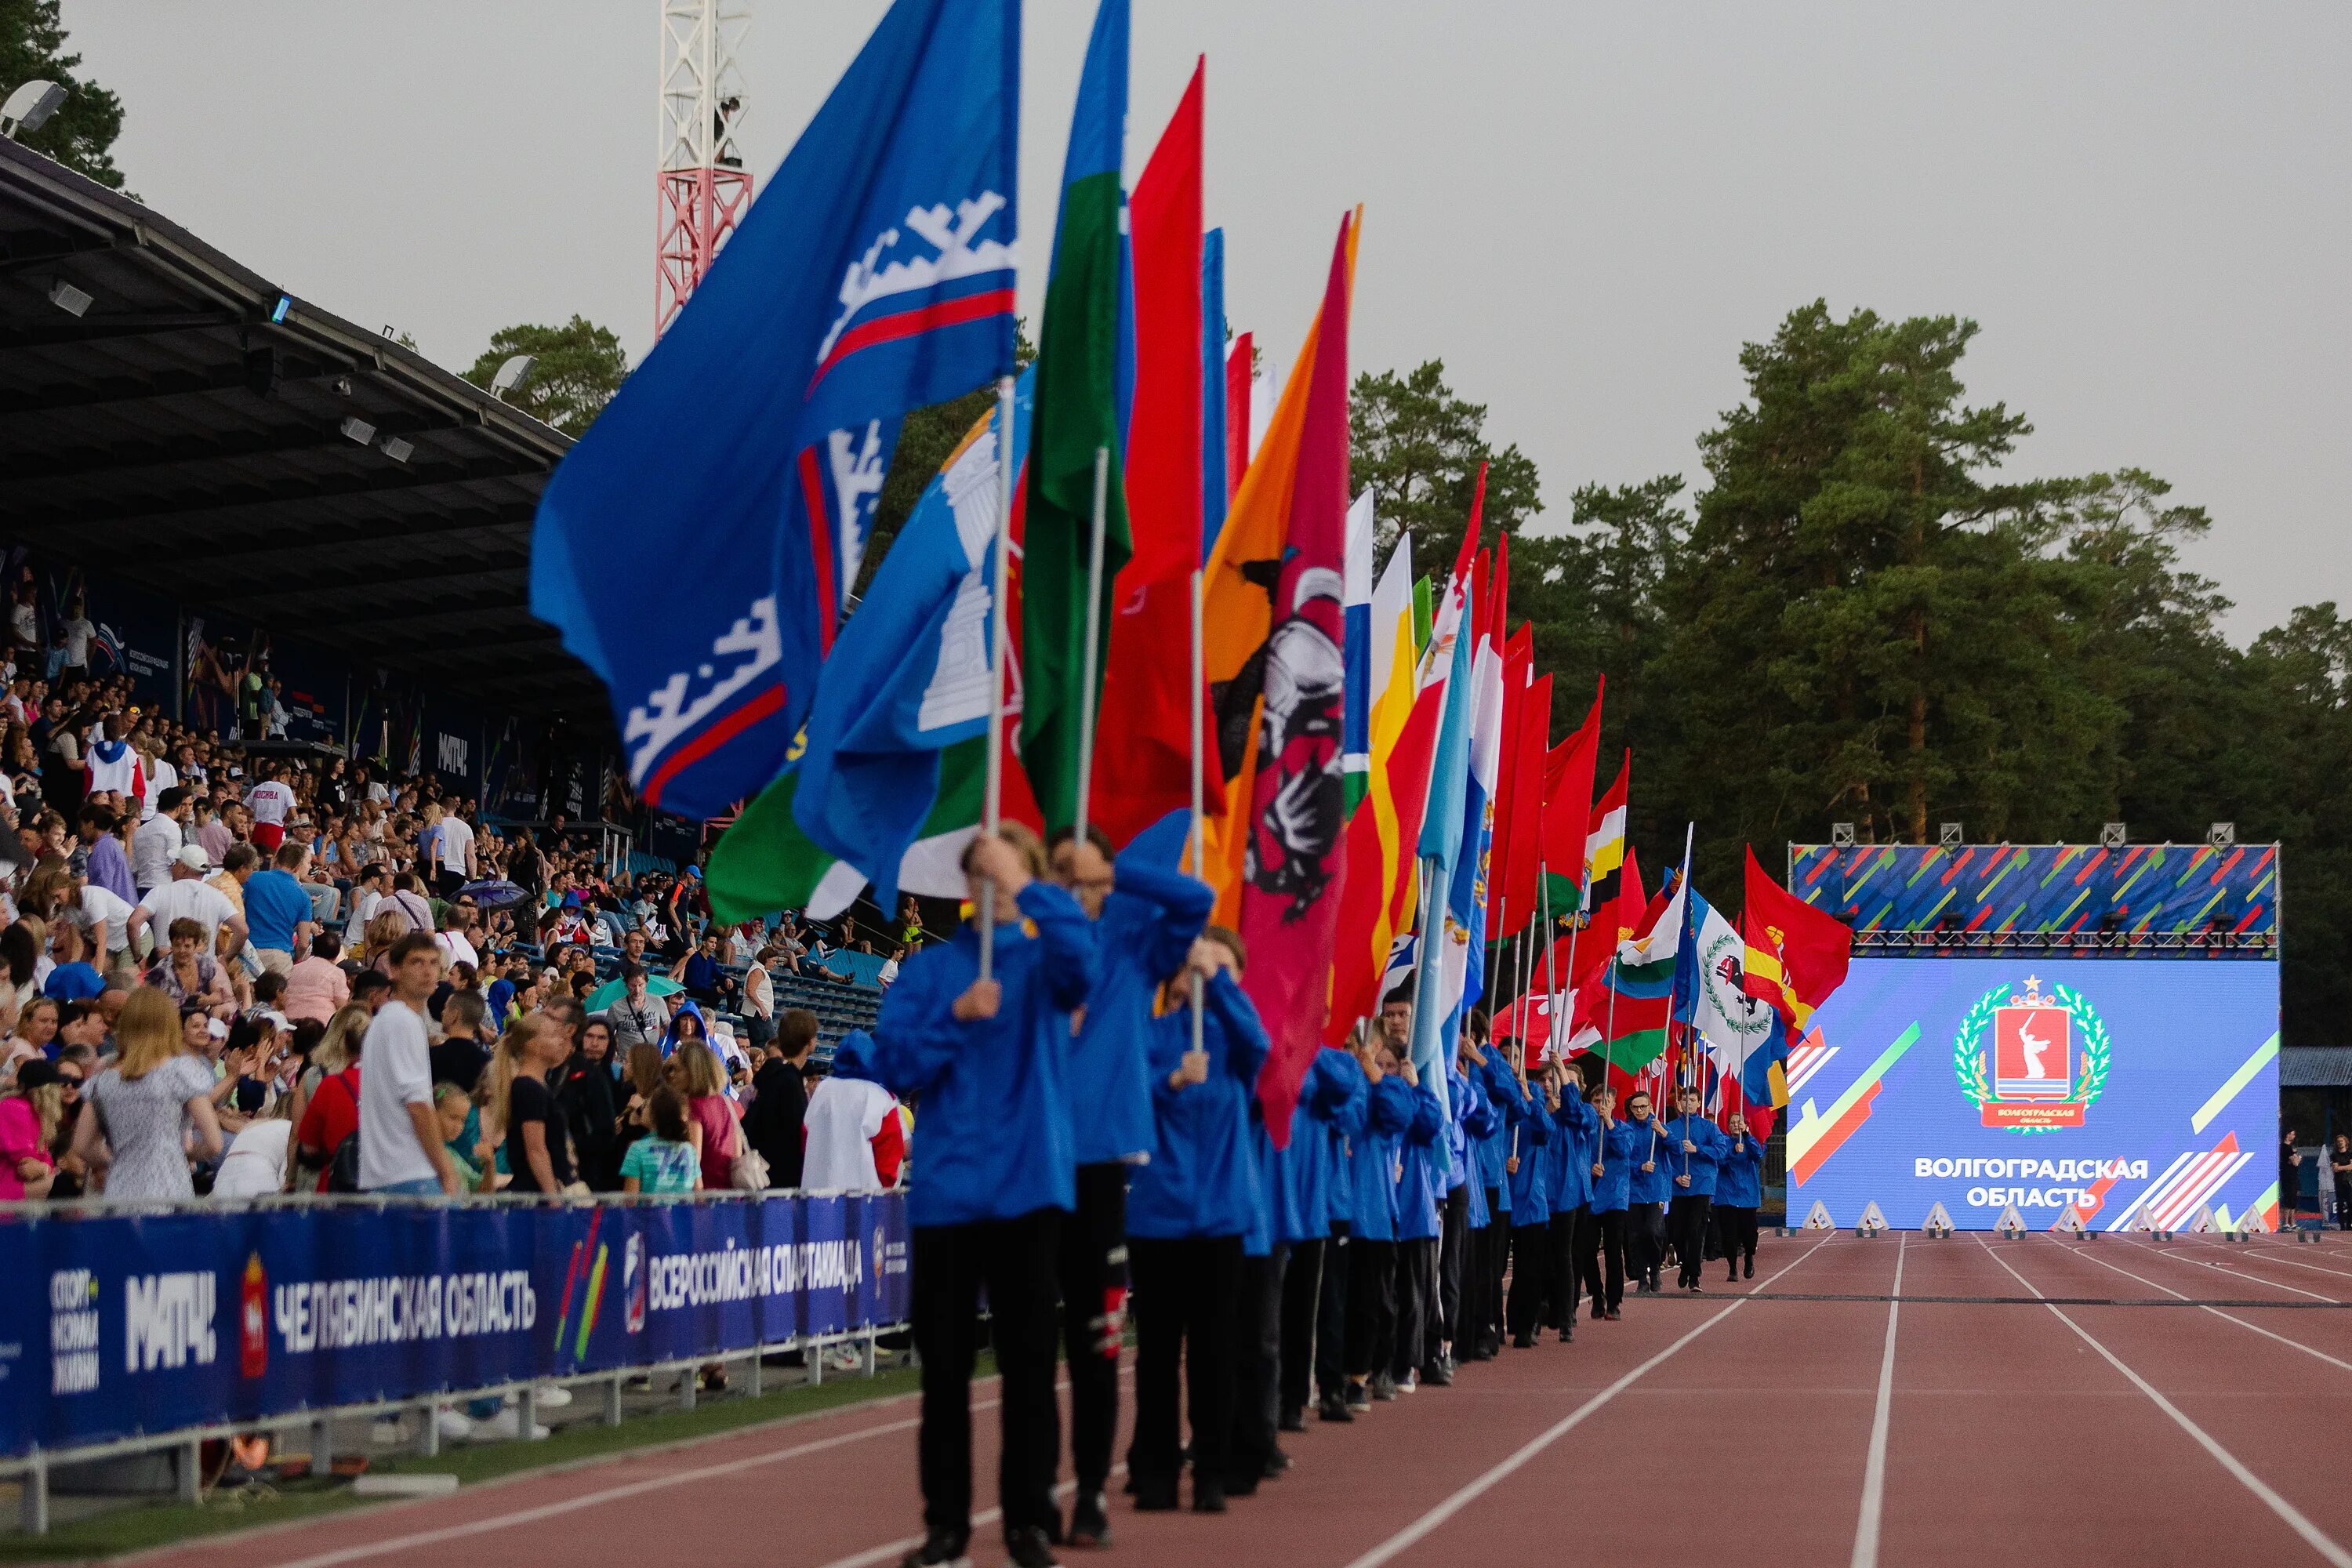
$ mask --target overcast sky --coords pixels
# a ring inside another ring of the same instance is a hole
[[[2193,560],[2240,603],[2230,629],[2242,642],[2301,602],[2352,599],[2342,476],[2352,404],[2352,291],[2346,277],[2352,163],[2352,8],[2336,5],[1595,5],[1549,0],[1136,0],[1129,173],[1139,171],[1199,54],[1208,55],[1208,221],[1228,229],[1228,315],[1286,365],[1313,307],[1342,210],[1368,203],[1351,353],[1360,369],[1444,358],[1456,391],[1489,405],[1492,436],[1529,451],[1559,512],[1575,485],[1697,470],[1694,437],[1740,395],[1736,353],[1801,301],[1973,316],[1984,329],[1964,368],[1975,399],[2007,401],[2037,425],[2015,467],[2035,474],[2144,465],[2217,521]],[[299,295],[358,321],[404,329],[437,361],[463,368],[500,324],[584,315],[616,329],[635,360],[652,338],[657,0],[403,0],[399,5],[299,0],[65,0],[64,17],[89,72],[127,104],[117,160],[149,203]],[[884,7],[884,0],[749,0],[747,153],[761,175],[773,168]],[[1092,0],[1028,0],[1023,169],[1024,308],[1041,291],[1060,158]]]

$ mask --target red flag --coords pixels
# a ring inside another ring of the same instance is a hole
[[[1301,1081],[1322,1040],[1332,955],[1346,869],[1338,659],[1344,637],[1342,587],[1349,458],[1349,318],[1350,224],[1343,220],[1330,262],[1287,509],[1287,533],[1273,600],[1276,619],[1266,640],[1259,727],[1260,753],[1248,809],[1250,871],[1241,894],[1241,932],[1252,955],[1244,984],[1267,1027],[1273,1046],[1256,1083],[1267,1129],[1277,1148],[1286,1146]]]
[[[1576,890],[1564,901],[1558,888],[1551,894],[1554,915],[1574,912],[1581,889],[1583,848],[1591,819],[1591,793],[1596,771],[1604,679],[1597,682],[1595,699],[1580,728],[1548,753],[1541,813],[1540,855],[1547,876],[1566,878]]]
[[[1626,846],[1615,895],[1595,909],[1577,947],[1575,984],[1580,987],[1595,968],[1605,965],[1614,954],[1618,943],[1634,935],[1649,902],[1643,889],[1637,857],[1631,844]]]
[[[1251,461],[1253,334],[1245,331],[1236,335],[1225,363],[1226,396],[1226,469],[1229,503],[1237,493]]]
[[[1201,374],[1202,136],[1204,64],[1199,66],[1129,199],[1136,344],[1136,384],[1125,473],[1133,553],[1116,578],[1105,645],[1104,683],[1097,721],[1091,794],[1092,816],[1117,846],[1191,799],[1190,594],[1202,536]]]
[[[1503,710],[1498,730],[1499,749],[1489,852],[1486,941],[1490,945],[1517,926],[1511,921],[1510,880],[1511,817],[1520,769],[1518,734],[1522,711],[1528,700],[1532,662],[1531,628],[1525,623],[1501,644]]]
[[[1549,727],[1553,683],[1550,674],[1535,680],[1521,704],[1517,748],[1519,763],[1510,795],[1508,824],[1509,844],[1503,874],[1503,934],[1516,933],[1539,913],[1538,860],[1541,821],[1541,796],[1547,767],[1546,745]]]
[[[1844,981],[1851,954],[1852,930],[1833,917],[1786,891],[1763,870],[1750,848],[1747,850],[1745,900],[1741,925],[1746,950],[1743,959],[1743,989],[1772,1005],[1793,1028],[1801,1028],[1814,1010]]]

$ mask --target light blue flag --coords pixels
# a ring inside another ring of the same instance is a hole
[[[899,864],[938,798],[941,750],[987,732],[993,545],[1001,502],[995,409],[986,427],[925,488],[821,673],[798,760],[793,818],[814,843],[870,879],[880,908],[897,907]],[[1024,372],[1016,384],[1013,459],[1017,472],[1027,453],[1034,372]]]

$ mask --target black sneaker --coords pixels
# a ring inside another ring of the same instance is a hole
[[[1393,1376],[1388,1373],[1383,1372],[1375,1374],[1370,1381],[1370,1398],[1383,1402],[1393,1402],[1398,1396],[1398,1387]]]
[[[1276,1479],[1286,1473],[1292,1466],[1291,1457],[1277,1445],[1270,1447],[1262,1468],[1264,1479]]]
[[[1346,1407],[1352,1413],[1369,1413],[1372,1398],[1371,1392],[1366,1384],[1351,1382],[1346,1396]]]
[[[1559,1342],[1565,1344],[1572,1342],[1574,1338],[1574,1321],[1572,1315],[1568,1321],[1561,1326],[1559,1334]]]
[[[1217,1489],[1225,1498],[1244,1498],[1255,1496],[1263,1477],[1258,1471],[1245,1471],[1237,1468],[1228,1471]],[[1209,1510],[1199,1510],[1199,1501],[1202,1489],[1200,1479],[1196,1476],[1194,1488],[1197,1510],[1201,1511],[1217,1511]]]
[[[1754,1268],[1753,1260],[1751,1257],[1744,1261],[1744,1278],[1750,1279],[1754,1278]]]
[[[901,1568],[969,1568],[968,1537],[965,1533],[936,1530],[929,1531],[922,1545],[908,1552],[901,1559]]]
[[[1421,1381],[1425,1386],[1439,1387],[1450,1387],[1454,1382],[1451,1373],[1442,1361],[1433,1361],[1421,1370]]]
[[[1111,1542],[1111,1531],[1107,1514],[1107,1502],[1102,1493],[1097,1491],[1081,1496],[1075,1503],[1066,1533],[1067,1543],[1078,1547],[1108,1547]]]
[[[1354,1415],[1349,1402],[1345,1396],[1339,1394],[1325,1394],[1318,1403],[1318,1418],[1323,1422],[1344,1423],[1353,1422]]]
[[[1178,1484],[1174,1476],[1162,1478],[1153,1477],[1136,1478],[1133,1487],[1134,1506],[1137,1511],[1171,1511],[1179,1506]]]
[[[1216,1480],[1195,1476],[1193,1489],[1193,1510],[1196,1513],[1221,1514],[1226,1511],[1226,1495],[1224,1488]]]
[[[1307,1430],[1303,1406],[1294,1406],[1285,1405],[1281,1411],[1277,1429],[1286,1433],[1299,1433]]]
[[[1048,1540],[1046,1532],[1042,1527],[1032,1526],[1006,1532],[1007,1559],[1013,1568],[1060,1568],[1058,1558]]]

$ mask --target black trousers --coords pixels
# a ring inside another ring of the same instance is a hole
[[[1138,1337],[1134,1434],[1129,1456],[1130,1477],[1139,1485],[1172,1481],[1181,1469],[1179,1364],[1182,1363],[1195,1474],[1223,1481],[1229,1460],[1235,1384],[1235,1300],[1244,1270],[1240,1236],[1169,1240],[1136,1238],[1131,1244]]]
[[[1128,1168],[1121,1163],[1078,1165],[1076,1173],[1076,1207],[1062,1226],[1056,1270],[1063,1310],[1063,1341],[1070,1378],[1072,1464],[1081,1496],[1104,1490],[1109,1473],[1111,1449],[1118,1423],[1118,1365],[1124,1337],[1129,1280],[1124,1215]]]
[[[1513,1339],[1532,1338],[1539,1326],[1540,1310],[1547,1287],[1545,1276],[1550,1254],[1550,1224],[1533,1225],[1512,1224],[1509,1234],[1511,1257],[1507,1307],[1507,1329]]]
[[[1704,1252],[1712,1200],[1706,1194],[1678,1194],[1670,1201],[1669,1227],[1678,1265],[1678,1282],[1694,1286],[1700,1284],[1704,1262]]]
[[[1487,1187],[1488,1210],[1493,1221],[1486,1231],[1487,1242],[1485,1260],[1486,1284],[1481,1296],[1486,1315],[1483,1327],[1489,1349],[1499,1349],[1506,1332],[1504,1279],[1509,1247],[1510,1217],[1501,1211],[1502,1187]]]
[[[961,1532],[970,1530],[972,1495],[969,1388],[982,1331],[979,1310],[983,1286],[990,1309],[989,1328],[1001,1376],[999,1500],[1005,1529],[1052,1528],[1059,1521],[1053,1491],[1059,1450],[1059,1417],[1055,1396],[1055,1326],[1051,1279],[1064,1215],[1045,1208],[1012,1220],[917,1228],[912,1233],[910,1292],[914,1339],[922,1363],[919,1468],[928,1529]]]
[[[1459,1342],[1464,1337],[1461,1331],[1465,1289],[1465,1262],[1471,1237],[1467,1223],[1468,1191],[1466,1185],[1454,1187],[1446,1196],[1442,1215],[1442,1243],[1437,1266],[1437,1324],[1434,1338],[1443,1345]]]
[[[1234,1359],[1234,1402],[1229,1470],[1234,1482],[1244,1489],[1259,1476],[1276,1450],[1281,1366],[1282,1313],[1290,1247],[1276,1245],[1265,1257],[1243,1258],[1238,1289]]]
[[[1438,1282],[1441,1238],[1428,1237],[1396,1242],[1396,1339],[1389,1367],[1397,1379],[1431,1363],[1437,1354],[1439,1327]]]
[[[1292,1244],[1283,1282],[1280,1313],[1280,1407],[1302,1411],[1312,1396],[1318,1346],[1317,1333],[1327,1243],[1320,1238]]]
[[[1333,1235],[1323,1247],[1322,1274],[1318,1300],[1318,1326],[1314,1359],[1317,1387],[1321,1396],[1344,1395],[1347,1386],[1349,1326],[1351,1315],[1354,1247],[1349,1236],[1348,1221],[1334,1223]]]
[[[1628,1211],[1621,1209],[1603,1212],[1586,1211],[1587,1225],[1580,1228],[1579,1254],[1584,1283],[1592,1300],[1595,1310],[1617,1310],[1621,1306],[1625,1284]]]
[[[1548,1327],[1563,1328],[1572,1326],[1580,1295],[1576,1247],[1580,1226],[1586,1212],[1582,1205],[1572,1210],[1554,1212],[1550,1219],[1549,1254],[1546,1269],[1547,1303],[1542,1321]]]
[[[1457,1319],[1454,1330],[1454,1354],[1462,1357],[1485,1347],[1487,1337],[1488,1313],[1485,1299],[1487,1286],[1487,1258],[1497,1226],[1490,1224],[1466,1233]]]
[[[2336,1182],[2334,1187],[2338,1226],[2340,1229],[2352,1230],[2352,1184],[2339,1180]]]
[[[1637,1282],[1656,1285],[1664,1252],[1664,1208],[1663,1203],[1633,1203],[1627,1210],[1626,1227],[1627,1268]]]
[[[1376,1368],[1387,1368],[1393,1357],[1397,1340],[1396,1242],[1357,1237],[1349,1244],[1348,1305],[1344,1369],[1349,1380],[1369,1376]]]
[[[1712,1209],[1719,1252],[1736,1275],[1738,1264],[1743,1260],[1752,1263],[1757,1248],[1759,1230],[1757,1207],[1719,1205]]]

